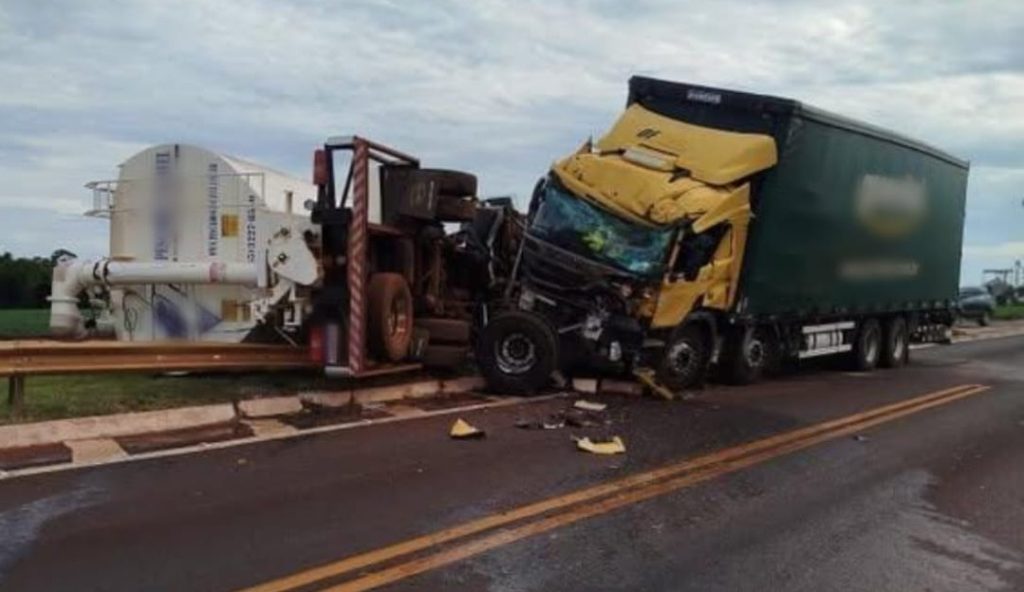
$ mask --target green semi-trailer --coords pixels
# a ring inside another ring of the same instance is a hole
[[[905,137],[790,100],[701,88],[636,77],[631,84],[631,100],[663,115],[719,129],[771,135],[778,148],[778,163],[753,179],[759,186],[752,192],[752,216],[736,312],[747,316],[778,315],[797,317],[897,310],[925,310],[954,307],[958,289],[968,164],[944,152]]]
[[[955,318],[968,164],[926,144],[787,99],[638,77],[632,78],[626,112],[605,136],[555,164],[535,192],[509,310],[493,319],[484,330],[477,355],[492,387],[519,392],[537,389],[552,370],[569,362],[609,362],[628,368],[655,368],[660,383],[681,389],[700,381],[711,364],[718,363],[735,382],[749,382],[781,358],[847,353],[856,369],[904,365],[911,337],[943,337]]]

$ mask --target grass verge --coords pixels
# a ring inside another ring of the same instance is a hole
[[[325,380],[321,375],[311,372],[295,373],[216,374],[175,376],[144,374],[105,374],[26,377],[25,382],[25,403],[23,413],[17,417],[13,417],[4,397],[0,406],[0,424],[40,421],[86,416],[152,410],[236,401],[241,399],[288,394],[301,390],[325,388]]]
[[[41,337],[48,335],[49,309],[0,309],[0,337],[9,338]]]
[[[1024,319],[1024,304],[1017,304],[1011,305],[1000,306],[996,308],[994,316],[995,319],[1004,320],[1015,320]]]

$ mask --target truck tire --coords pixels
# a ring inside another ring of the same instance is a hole
[[[878,365],[882,347],[882,332],[877,319],[869,318],[861,323],[854,342],[852,352],[852,363],[854,370],[863,372],[872,370]]]
[[[439,342],[468,344],[470,342],[471,324],[467,321],[457,319],[435,318],[418,318],[415,322],[416,327],[427,331],[429,335],[429,343],[434,344]]]
[[[772,364],[773,346],[762,331],[752,328],[747,328],[730,337],[726,344],[725,361],[726,380],[732,384],[743,385],[750,384],[759,380],[765,371]]]
[[[495,318],[483,328],[477,347],[477,360],[484,378],[489,388],[500,393],[522,395],[534,393],[546,385],[552,373],[558,366],[558,341],[555,333],[546,320],[535,314],[523,311],[506,312]]]
[[[909,338],[906,320],[901,316],[894,316],[887,321],[884,328],[881,354],[879,362],[882,367],[895,368],[902,366],[907,362],[909,351]]]
[[[987,311],[983,311],[977,320],[978,325],[982,327],[986,327],[990,325],[991,321],[991,314]]]
[[[672,390],[679,391],[699,385],[703,381],[711,355],[711,342],[703,328],[695,323],[689,323],[675,329],[665,348],[656,373],[657,381]]]
[[[367,302],[367,338],[371,353],[380,360],[395,362],[402,360],[407,356],[412,338],[413,328],[413,300],[407,283],[401,274],[391,273],[376,273],[371,276],[366,294]]]
[[[461,366],[467,361],[468,346],[464,345],[428,345],[423,352],[421,359],[422,364],[428,368],[438,368],[453,369]]]
[[[470,199],[454,196],[443,195],[438,198],[436,209],[436,216],[438,220],[446,222],[470,222],[474,220],[477,209],[477,201],[474,199]]]
[[[461,171],[445,169],[424,168],[419,170],[419,174],[430,177],[437,187],[437,195],[462,197],[467,196],[475,196],[477,191],[477,177],[472,174]]]

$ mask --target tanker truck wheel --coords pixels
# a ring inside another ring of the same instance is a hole
[[[395,362],[402,360],[407,356],[412,338],[413,328],[413,300],[407,283],[401,274],[391,273],[377,273],[372,275],[366,292],[367,302],[367,334],[370,350],[378,359]]]
[[[697,386],[703,381],[710,358],[711,348],[710,340],[703,328],[695,324],[691,323],[677,328],[673,333],[666,346],[656,375],[658,382],[674,391],[679,391]]]
[[[876,368],[881,356],[882,344],[882,332],[878,321],[872,317],[862,322],[853,345],[852,356],[853,368],[857,371],[870,371]]]
[[[558,366],[558,341],[555,333],[546,320],[535,314],[522,311],[506,312],[495,318],[483,328],[477,346],[477,361],[489,388],[500,393],[519,395],[533,394],[546,385],[552,373]]]
[[[901,316],[894,316],[886,322],[884,333],[880,361],[880,365],[887,368],[894,368],[902,366],[908,361],[909,353],[909,338],[906,320]]]

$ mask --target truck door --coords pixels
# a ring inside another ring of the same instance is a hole
[[[696,305],[724,311],[730,308],[735,297],[750,216],[749,199],[749,184],[745,184],[733,192],[718,205],[696,219],[680,236],[669,263],[669,270],[662,284],[652,320],[652,328],[663,328],[677,326]]]

